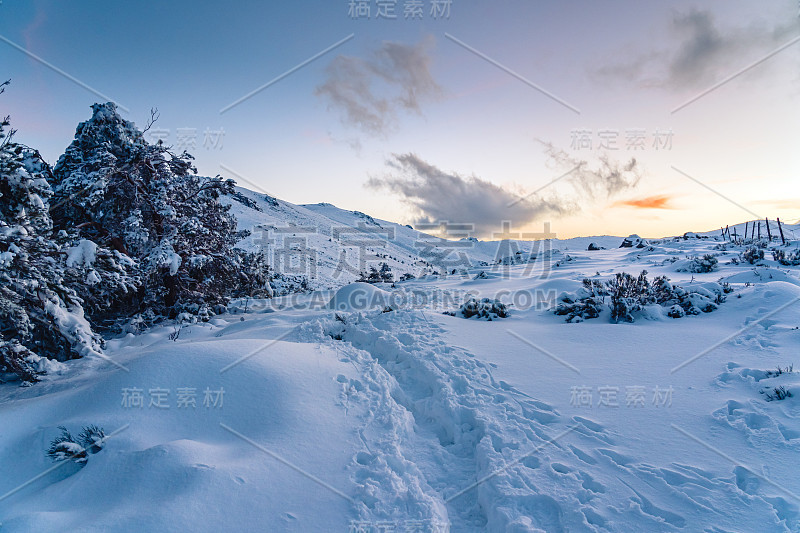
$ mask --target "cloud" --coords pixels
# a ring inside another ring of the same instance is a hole
[[[676,87],[695,87],[711,83],[723,75],[733,73],[743,57],[748,57],[753,49],[764,49],[782,44],[788,34],[782,25],[771,29],[754,25],[722,31],[717,27],[712,14],[708,11],[693,10],[684,14],[677,14],[673,17],[672,30],[682,38],[681,44],[669,62],[667,82]]]
[[[635,159],[621,165],[604,156],[593,169],[588,162],[571,158],[564,152],[545,144],[553,166],[566,170],[575,169],[564,179],[572,184],[574,191],[572,195],[558,196],[554,188],[523,196],[476,176],[463,176],[453,172],[446,172],[423,160],[414,153],[395,154],[386,162],[390,172],[382,177],[371,177],[365,185],[373,190],[383,190],[395,195],[410,208],[417,224],[423,223],[438,224],[443,222],[473,225],[477,237],[489,237],[500,229],[503,221],[510,221],[513,228],[520,228],[544,217],[562,216],[580,212],[583,205],[606,200],[619,192],[636,186],[640,178],[640,169]]]
[[[27,50],[38,48],[33,43],[35,37],[46,21],[46,12],[41,6],[37,6],[33,20],[20,31]]]
[[[327,101],[329,109],[338,109],[342,114],[342,121],[367,133],[384,136],[396,127],[399,112],[409,112],[421,114],[423,103],[438,98],[442,91],[431,74],[431,58],[428,50],[433,44],[432,38],[413,45],[391,42],[386,42],[368,59],[342,55],[336,56],[326,69],[326,81],[316,88],[315,94]]]
[[[657,63],[664,61],[666,54],[658,51],[652,51],[635,57],[627,62],[617,63],[612,63],[595,68],[591,73],[592,77],[597,79],[612,80],[637,81],[641,86],[658,86],[663,84],[663,81],[649,72],[648,69]]]
[[[643,170],[636,159],[632,158],[623,164],[611,159],[607,153],[602,153],[598,158],[598,163],[593,169],[588,161],[576,158],[555,147],[550,143],[543,143],[551,167],[561,172],[570,172],[564,177],[573,187],[580,198],[587,200],[607,200],[619,193],[637,186],[642,176]]]
[[[673,209],[672,204],[671,206],[672,197],[665,195],[657,195],[642,198],[619,201],[614,204],[616,206],[622,206],[646,209]]]
[[[726,56],[732,53],[742,45],[741,38],[732,33],[726,36],[722,35],[714,23],[711,12],[694,10],[686,14],[676,14],[673,18],[673,30],[683,38],[680,46],[670,61],[668,69],[668,78],[672,84],[682,86],[694,86],[700,83],[707,83],[711,74],[720,63],[725,64]]]
[[[757,49],[762,54],[786,42],[796,34],[796,24],[788,22],[770,26],[754,23],[747,26],[720,29],[711,11],[694,9],[687,12],[675,12],[670,22],[669,30],[670,40],[679,43],[668,50],[652,50],[640,53],[626,62],[613,63],[596,68],[592,74],[599,78],[635,81],[645,86],[656,86],[673,89],[696,88],[706,86],[736,71],[758,57]]]
[[[448,173],[424,161],[413,153],[394,155],[387,163],[393,173],[381,178],[373,177],[365,184],[369,188],[386,190],[396,195],[412,209],[417,224],[446,222],[460,224],[473,224],[476,236],[489,236],[500,229],[502,221],[511,221],[514,227],[519,227],[531,222],[541,216],[566,213],[568,207],[558,200],[530,199],[519,201],[519,196],[499,186],[475,176],[465,177],[455,173]]]

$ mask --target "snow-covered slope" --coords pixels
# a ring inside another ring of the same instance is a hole
[[[737,260],[746,247],[695,237],[650,242],[641,248],[618,248],[620,238],[576,239],[555,243],[550,270],[531,272],[529,264],[471,268],[466,276],[431,276],[369,291],[362,309],[331,310],[331,291],[285,296],[214,318],[212,322],[179,328],[168,326],[110,341],[106,354],[114,363],[95,358],[73,361],[35,386],[0,385],[0,521],[3,531],[257,531],[457,531],[800,531],[800,485],[796,465],[800,444],[800,380],[796,372],[776,372],[800,362],[800,279],[797,266],[780,265],[768,251],[755,265]],[[675,319],[654,315],[631,324],[612,324],[600,318],[570,325],[550,310],[555,295],[577,288],[584,276],[602,280],[619,271],[637,273],[644,269],[684,285],[728,280],[734,290],[715,312]],[[62,424],[73,432],[95,423],[112,435],[83,468],[70,462],[54,468],[44,452]],[[356,224],[361,217],[328,207],[279,204],[250,213],[245,223],[313,223],[323,228]],[[510,306],[510,318],[483,322],[443,314],[470,295],[498,298]],[[706,273],[683,272],[688,257],[716,253],[717,269]],[[393,243],[398,265],[414,257]],[[775,399],[781,387],[793,396]],[[607,249],[587,251],[589,241]],[[322,230],[316,243],[330,243]]]
[[[303,206],[293,204],[244,189],[239,189],[240,199],[231,201],[233,212],[239,222],[239,228],[250,230],[252,234],[240,243],[240,247],[252,250],[263,250],[269,255],[270,263],[276,272],[306,277],[313,288],[326,288],[337,287],[354,281],[361,273],[382,262],[387,263],[397,278],[406,273],[417,274],[431,268],[416,252],[414,243],[429,237],[406,226],[374,219],[362,213],[345,211],[326,204]]]

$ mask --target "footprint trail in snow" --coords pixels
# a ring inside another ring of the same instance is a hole
[[[778,531],[797,520],[790,503],[780,500],[784,513],[775,513],[775,505],[760,495],[756,483],[743,486],[742,473],[731,470],[728,476],[717,476],[698,467],[684,464],[653,465],[615,450],[620,434],[584,416],[564,417],[551,406],[493,378],[491,367],[463,349],[450,346],[442,340],[442,327],[429,321],[420,311],[339,315],[340,320],[322,319],[303,327],[303,336],[335,344],[342,358],[359,368],[361,379],[340,378],[343,404],[350,415],[364,419],[358,437],[362,449],[353,458],[351,469],[359,518],[369,524],[389,523],[450,524],[450,531],[681,531],[707,524],[705,531],[736,531],[738,518],[726,510],[739,507],[744,498],[751,512],[772,517]]]

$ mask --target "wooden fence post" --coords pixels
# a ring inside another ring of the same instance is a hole
[[[781,223],[779,218],[777,218],[777,222],[782,242],[785,246],[786,243],[782,229]]]
[[[768,237],[768,239],[771,243],[772,236],[771,238],[771,233],[768,221],[768,218],[765,217],[765,221]]]

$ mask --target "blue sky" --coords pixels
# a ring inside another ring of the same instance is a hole
[[[161,114],[153,129],[173,145],[186,138],[201,173],[250,181],[274,195],[296,203],[328,202],[399,222],[430,221],[473,222],[479,236],[487,237],[507,219],[521,230],[540,230],[547,220],[559,236],[636,233],[653,236],[709,229],[761,216],[792,221],[800,217],[800,151],[796,150],[800,110],[800,23],[796,2],[609,2],[451,1],[449,18],[431,16],[431,0],[423,0],[423,18],[404,19],[405,0],[395,2],[396,20],[376,19],[378,1],[372,0],[369,19],[349,17],[349,1],[237,2],[235,7],[216,2],[109,3],[5,0],[0,6],[0,35],[130,110],[122,115],[142,126],[155,106]],[[2,99],[2,114],[10,114],[20,141],[38,148],[53,163],[71,140],[76,125],[90,116],[89,106],[102,98],[4,41],[0,42],[0,77],[13,79]],[[227,111],[221,109],[351,35],[351,39]],[[763,58],[760,63],[676,112],[677,107]],[[598,148],[602,134],[617,141],[618,150]],[[646,140],[636,149],[626,149],[627,135]],[[656,130],[672,143],[654,148]],[[525,197],[577,166],[579,170]]]

